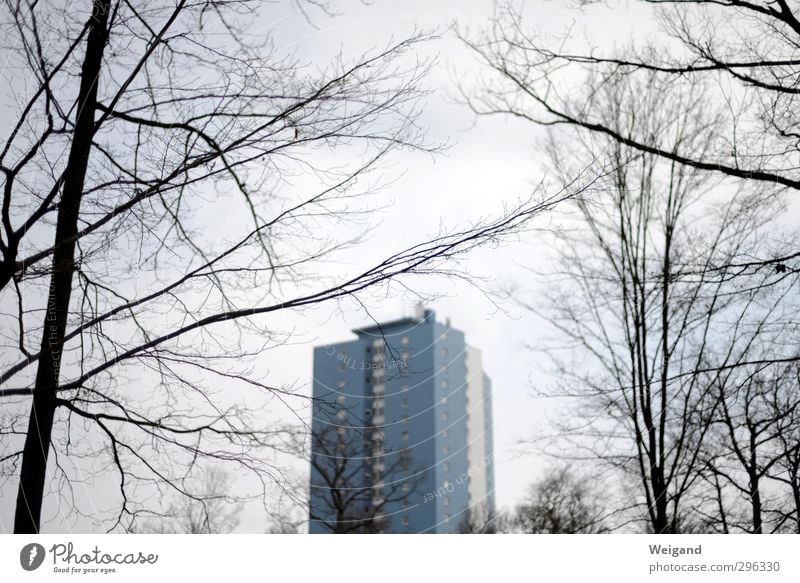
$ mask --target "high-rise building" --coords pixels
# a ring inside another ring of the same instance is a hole
[[[356,339],[314,349],[312,440],[310,490],[310,532],[449,533],[478,530],[488,524],[494,513],[494,501],[491,384],[483,370],[480,351],[466,344],[464,332],[436,321],[434,311],[419,308],[415,316],[353,330]]]

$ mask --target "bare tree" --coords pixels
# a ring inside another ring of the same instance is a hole
[[[507,528],[510,532],[540,534],[593,534],[609,532],[607,521],[609,512],[597,494],[596,485],[591,479],[582,478],[567,466],[548,469],[543,477],[531,485],[527,496],[515,509],[508,520]]]
[[[299,534],[300,530],[299,523],[294,521],[284,522],[286,521],[277,521],[272,524],[268,529],[266,534]]]
[[[719,428],[710,435],[715,441],[707,448],[711,453],[707,462],[707,469],[713,476],[717,494],[716,505],[727,529],[756,533],[779,532],[789,524],[796,530],[796,520],[789,520],[796,512],[787,512],[784,507],[797,508],[795,504],[786,505],[786,493],[773,482],[790,485],[792,500],[794,496],[793,456],[798,444],[789,440],[797,430],[796,422],[800,398],[797,394],[797,367],[781,368],[767,367],[765,371],[756,370],[748,373],[743,368],[743,378],[735,385],[731,383],[719,396],[719,413],[714,422]],[[737,513],[727,511],[724,496],[726,484],[746,503],[750,513],[745,520],[730,518]]]
[[[382,533],[388,529],[391,517],[387,515],[387,507],[406,499],[417,487],[418,480],[411,470],[412,460],[401,451],[393,455],[373,451],[375,429],[364,430],[339,424],[311,435],[315,442],[311,459],[311,509],[310,520],[327,532],[335,534]]]
[[[793,186],[789,156],[761,147],[761,159],[749,147],[762,144],[761,129],[745,123],[730,100],[719,99],[694,64],[675,71],[648,65],[669,58],[667,51],[650,46],[638,49],[637,63],[549,49],[526,27],[520,10],[503,2],[491,28],[482,36],[464,40],[488,66],[490,74],[472,88],[465,88],[465,98],[478,115],[511,115],[552,129],[551,159],[560,175],[568,177],[577,163],[608,159],[616,170],[578,200],[570,230],[559,233],[554,278],[563,283],[549,287],[547,307],[529,306],[553,326],[558,339],[548,351],[556,365],[557,394],[574,403],[557,429],[560,446],[577,460],[602,460],[638,478],[628,510],[644,507],[645,528],[653,533],[694,531],[691,510],[699,499],[716,499],[701,490],[715,487],[703,478],[710,447],[709,432],[724,411],[724,395],[734,394],[748,368],[779,366],[799,359],[798,329],[791,293],[799,272],[789,263],[797,258],[798,241],[794,233],[780,231],[784,188]],[[688,8],[680,7],[666,20],[680,39],[697,49],[710,43],[688,41]],[[728,135],[742,142],[730,165]],[[731,74],[730,68],[714,68],[713,76]]]
[[[783,505],[777,510],[788,523],[794,525],[794,532],[800,534],[800,413],[796,410],[792,413],[790,421],[785,424],[783,430],[779,435],[780,448],[783,452],[783,457],[780,461],[776,470],[773,475],[773,479],[783,483],[789,487],[790,497],[791,502],[784,507]],[[792,388],[797,391],[797,384]]]
[[[108,530],[125,529],[146,507],[141,486],[192,496],[182,485],[198,462],[230,465],[253,476],[262,489],[287,483],[282,469],[266,452],[284,452],[288,431],[262,413],[275,403],[295,414],[291,391],[268,381],[258,369],[258,357],[291,337],[269,322],[268,315],[343,299],[403,276],[458,272],[453,261],[476,245],[494,241],[573,194],[537,195],[492,220],[441,233],[367,264],[333,272],[324,266],[365,236],[373,208],[360,199],[378,190],[384,159],[399,148],[433,152],[417,122],[426,66],[408,55],[429,36],[420,33],[354,59],[334,58],[328,66],[313,68],[271,45],[269,35],[249,33],[262,5],[251,1],[152,2],[140,7],[123,0],[8,2],[4,37],[9,58],[6,97],[17,105],[0,151],[3,196],[0,235],[0,296],[4,317],[0,398],[3,418],[2,477],[18,489],[14,531],[39,532],[46,484],[54,485],[51,494],[74,500],[72,462],[82,464],[80,478],[116,471],[119,503],[95,518]],[[311,10],[326,3],[297,1]]]
[[[231,476],[219,468],[206,468],[200,472],[198,479],[190,481],[198,483],[193,487],[188,487],[191,496],[179,496],[175,502],[168,504],[162,516],[147,520],[141,527],[134,529],[138,532],[161,534],[226,534],[231,532],[238,526],[242,505],[232,494],[233,481]]]
[[[769,367],[770,359],[781,357],[773,348],[791,320],[793,279],[774,285],[775,273],[747,279],[746,292],[741,293],[742,278],[729,279],[713,267],[759,253],[757,243],[775,215],[764,198],[754,214],[750,203],[733,200],[703,234],[695,214],[684,204],[680,171],[672,175],[665,192],[649,180],[657,170],[651,157],[625,166],[605,192],[597,192],[577,202],[582,226],[562,238],[556,275],[563,283],[549,292],[549,307],[543,312],[536,306],[530,307],[549,321],[559,333],[558,349],[545,348],[556,365],[558,384],[554,394],[568,398],[572,404],[558,430],[560,449],[573,451],[576,459],[601,459],[627,474],[637,475],[640,488],[633,501],[646,507],[647,529],[656,532],[686,532],[685,516],[703,469],[713,426],[727,412],[727,395],[736,394],[745,361],[762,361]]]
[[[463,514],[463,518],[459,524],[458,531],[461,534],[496,534],[503,531],[506,523],[505,518],[501,513],[487,513],[484,508],[478,507],[479,508],[468,507]]]

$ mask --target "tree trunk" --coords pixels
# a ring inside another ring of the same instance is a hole
[[[668,516],[668,508],[667,491],[664,485],[664,481],[662,473],[658,467],[653,475],[653,490],[655,509],[655,520],[653,526],[655,534],[665,534],[670,532]]]
[[[800,535],[800,481],[795,476],[792,480],[791,486],[795,507],[795,511],[796,527],[795,532]]]
[[[56,394],[75,265],[74,255],[79,213],[94,129],[94,119],[97,97],[97,86],[102,64],[104,48],[108,38],[107,22],[110,9],[110,0],[94,0],[81,75],[75,126],[58,211],[52,273],[34,389],[30,419],[23,452],[15,516],[14,533],[34,534],[40,531],[40,518],[52,428],[56,405]]]
[[[748,418],[748,425],[750,429],[749,444],[749,463],[747,467],[748,472],[751,503],[752,517],[753,533],[758,534],[763,534],[762,507],[762,503],[760,493],[760,476],[758,475],[757,440],[755,431],[752,427]]]
[[[762,508],[759,485],[759,479],[757,476],[751,475],[750,479],[752,516],[753,528],[753,533],[758,534],[763,534]]]

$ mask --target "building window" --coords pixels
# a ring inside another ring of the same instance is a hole
[[[407,391],[409,388],[408,384],[405,383],[401,385],[401,390],[403,391]]]
[[[337,412],[337,418],[340,420],[344,420],[346,417],[346,412],[343,410],[341,410]]]
[[[403,431],[402,434],[402,441],[405,442],[409,441],[409,432],[407,431]]]
[[[449,430],[450,429],[446,428],[442,431],[442,436],[443,438],[447,438],[449,435]]]
[[[444,454],[449,454],[449,448],[448,444],[444,444],[442,450]]]
[[[443,505],[447,507],[451,506],[450,505],[450,500],[449,496],[445,496],[443,499]]]
[[[410,483],[408,482],[403,482],[402,485],[402,491],[405,492],[409,492],[410,490]]]
[[[407,499],[405,498],[403,498],[401,502],[402,507],[404,508],[408,508],[410,505]]]
[[[401,400],[401,405],[403,409],[408,408],[408,399],[405,399],[405,398]]]
[[[449,462],[444,462],[443,465],[443,471],[445,472],[449,472]]]
[[[383,339],[377,339],[372,342],[372,345],[373,349],[377,350],[381,350],[384,348],[384,344],[385,344]]]
[[[446,395],[442,397],[441,402],[444,406],[445,405],[448,403],[448,399],[447,395]]]
[[[448,388],[449,385],[447,380],[446,379],[442,379],[441,382],[441,387],[444,388]]]
[[[401,469],[405,472],[409,471],[410,467],[410,453],[407,447],[399,451],[399,455],[401,464]]]
[[[401,359],[403,362],[407,362],[410,357],[409,352],[405,351],[403,351],[400,356],[401,356]]]
[[[406,526],[410,525],[410,520],[408,516],[407,515],[403,515],[401,519],[402,525]]]
[[[447,411],[443,411],[445,412],[442,412],[442,420],[445,422],[449,421],[449,415]]]
[[[408,415],[403,415],[402,418],[402,423],[407,425],[409,421],[409,419]]]
[[[341,394],[337,396],[337,402],[340,404],[344,404],[346,400],[346,395]]]
[[[445,522],[449,522],[450,520],[450,516],[449,514],[445,514],[444,516],[444,520]]]
[[[338,381],[338,388],[342,389],[345,388],[346,384],[347,383],[343,380],[339,380],[341,381]]]
[[[401,339],[401,344],[404,345],[404,346],[409,344],[409,337],[407,336],[402,336]]]
[[[441,349],[441,353],[442,357],[447,357],[448,353],[448,351],[446,347],[444,347]]]

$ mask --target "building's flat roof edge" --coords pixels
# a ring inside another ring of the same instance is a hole
[[[423,322],[423,319],[411,317],[405,317],[383,323],[352,329],[353,333],[359,336],[366,335],[372,335],[376,334],[380,335],[382,330],[400,325],[417,324]]]

